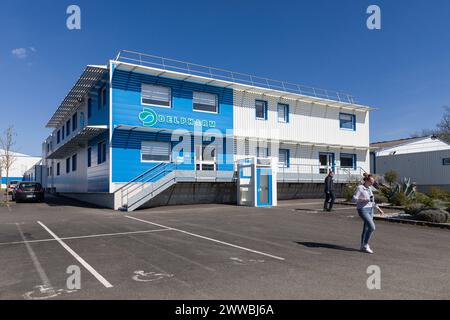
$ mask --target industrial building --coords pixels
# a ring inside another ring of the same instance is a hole
[[[8,174],[8,182],[13,181],[22,181],[26,171],[31,168],[42,159],[39,157],[30,156],[25,154],[15,152],[11,152],[13,160],[11,167]],[[0,165],[0,175],[1,184],[1,188],[6,188],[7,179],[6,174],[6,169]],[[5,154],[4,150],[0,149],[0,164],[1,164],[3,158]]]
[[[43,166],[48,174],[44,184],[48,190],[89,202],[116,209],[128,210],[157,205],[214,202],[261,206],[276,205],[277,199],[283,199],[323,195],[322,183],[329,170],[333,170],[338,184],[357,178],[369,169],[369,107],[356,103],[351,95],[328,90],[313,88],[131,51],[122,51],[106,65],[88,65],[48,122],[47,127],[54,130],[43,144]]]
[[[419,190],[425,192],[431,187],[438,187],[446,190],[450,190],[450,144],[434,136],[427,136],[372,143],[371,146],[371,168],[373,172],[381,175],[391,170],[396,171],[399,175],[400,179],[409,178],[417,184]]]

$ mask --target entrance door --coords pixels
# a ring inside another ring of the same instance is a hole
[[[321,174],[328,174],[329,171],[332,170],[334,171],[334,153],[320,153],[319,156],[320,167],[319,172]]]
[[[195,148],[195,152],[196,170],[199,171],[215,171],[217,170],[216,161],[216,149],[213,147],[205,145],[196,145]]]
[[[268,206],[272,205],[271,185],[272,181],[271,170],[269,169],[257,169],[257,205],[260,206]]]

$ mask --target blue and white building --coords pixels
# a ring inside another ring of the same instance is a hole
[[[337,182],[345,182],[369,170],[369,107],[356,103],[350,95],[273,80],[129,51],[122,51],[105,66],[88,65],[47,124],[53,131],[43,144],[43,165],[47,168],[46,189],[86,201],[117,209],[133,210],[140,207],[169,204],[212,202],[245,203],[240,200],[247,187],[238,186],[239,180],[249,174],[256,175],[248,187],[255,191],[253,199],[245,198],[255,205],[276,205],[277,199],[308,196],[321,190],[324,177],[329,170],[335,170]],[[239,166],[253,163],[258,170],[239,172]]]

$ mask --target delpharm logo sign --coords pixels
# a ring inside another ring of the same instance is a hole
[[[163,123],[179,125],[197,126],[201,127],[214,128],[216,127],[216,121],[197,119],[186,117],[173,116],[157,114],[155,111],[149,108],[144,108],[142,112],[139,114],[139,118],[143,125],[147,127],[152,127],[159,123]]]
[[[143,123],[144,126],[148,126],[150,127],[154,126],[157,122],[157,114],[153,110],[148,108],[144,108],[144,110],[139,114],[139,118]]]

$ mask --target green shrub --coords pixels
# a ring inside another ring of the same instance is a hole
[[[415,202],[419,203],[431,208],[434,208],[434,200],[425,194],[418,192],[417,191],[414,198]]]
[[[388,199],[381,193],[379,192],[375,193],[374,194],[374,199],[377,204],[388,203]]]
[[[399,178],[398,173],[396,171],[392,170],[388,171],[384,174],[384,180],[390,185],[394,184]]]
[[[417,220],[424,221],[438,223],[445,223],[450,222],[450,213],[446,212],[445,210],[439,209],[428,209],[422,211],[413,217]]]
[[[394,195],[393,194],[389,200],[392,205],[397,206],[405,206],[411,203],[412,201],[402,192],[396,192]]]
[[[357,188],[360,184],[360,182],[358,181],[353,181],[348,183],[344,186],[343,195],[347,202],[348,201],[352,201],[352,198]]]
[[[428,207],[421,203],[411,203],[406,206],[404,211],[406,212],[404,213],[414,216],[418,214],[422,211],[428,208]]]
[[[430,198],[445,201],[450,201],[450,192],[443,190],[437,187],[431,187],[427,193],[427,194]]]

